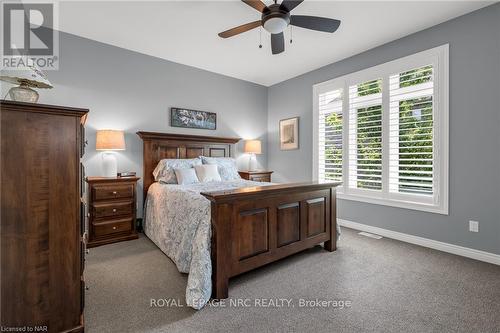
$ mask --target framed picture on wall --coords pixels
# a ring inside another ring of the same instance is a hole
[[[203,129],[216,130],[216,113],[211,112],[194,110],[172,107],[170,117],[170,126],[175,127]]]
[[[299,117],[295,117],[293,118],[280,120],[280,124],[279,128],[280,132],[280,150],[293,150],[299,148]]]

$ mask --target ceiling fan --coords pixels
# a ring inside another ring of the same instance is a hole
[[[283,31],[290,25],[296,26],[308,29],[319,31],[332,33],[336,31],[340,25],[341,21],[334,19],[313,16],[295,15],[289,13],[305,0],[283,0],[281,4],[277,4],[277,0],[274,0],[274,4],[267,6],[260,0],[241,0],[245,3],[262,13],[261,19],[253,22],[247,23],[242,25],[225,31],[218,34],[220,37],[225,38],[231,37],[261,26],[266,30],[271,33],[271,42],[272,54],[278,54],[284,51],[284,36]]]

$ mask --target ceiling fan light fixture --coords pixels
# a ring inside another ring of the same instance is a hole
[[[277,34],[283,32],[287,27],[289,23],[290,22],[285,19],[280,17],[274,17],[266,20],[263,25],[265,30],[272,34]]]
[[[260,0],[241,0],[246,4],[257,10],[262,14],[261,19],[253,22],[247,23],[219,33],[219,37],[226,38],[240,34],[258,27],[262,27],[271,34],[271,48],[272,54],[279,54],[284,52],[284,30],[290,25],[312,30],[332,33],[336,31],[340,25],[340,20],[333,19],[322,17],[303,15],[291,15],[289,12],[302,3],[305,0],[283,0],[279,5],[277,0],[274,0],[274,4],[267,6]],[[290,30],[290,43],[292,43],[291,32]],[[261,49],[262,44],[258,45]]]

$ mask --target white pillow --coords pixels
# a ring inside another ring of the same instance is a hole
[[[219,173],[223,181],[227,181],[232,180],[238,180],[242,178],[239,175],[235,159],[228,157],[212,157],[200,156],[201,160],[204,165],[217,165]]]
[[[210,165],[206,164],[208,165],[196,165],[194,168],[198,177],[199,181],[202,182],[221,181],[221,177],[218,172],[217,165],[214,164]]]
[[[178,169],[191,168],[197,165],[201,165],[202,163],[201,159],[197,158],[192,159],[162,159],[158,164],[153,172],[153,175],[156,181],[169,184],[176,184],[177,181],[174,169]]]
[[[186,168],[182,169],[174,169],[176,178],[177,178],[177,183],[180,185],[187,185],[195,183],[199,183],[199,180],[197,176],[194,168]]]

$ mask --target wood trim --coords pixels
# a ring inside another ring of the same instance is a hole
[[[266,175],[271,174],[275,171],[257,170],[259,171],[240,170],[239,173],[242,173],[250,175]]]
[[[185,141],[204,142],[209,143],[207,142],[218,143],[225,143],[234,144],[240,141],[241,138],[214,137],[210,136],[204,136],[181,134],[166,133],[152,132],[138,131],[137,134],[141,139],[146,140],[178,140]]]
[[[85,179],[89,183],[113,183],[130,182],[134,182],[138,181],[141,177],[94,177],[90,176]]]
[[[81,333],[79,332],[83,333],[84,331],[84,327],[83,325],[83,324],[76,327],[66,331],[62,332],[63,333]]]
[[[0,104],[1,108],[7,110],[11,111],[15,111],[26,112],[26,109],[29,108],[29,112],[36,113],[41,113],[63,115],[72,116],[85,117],[89,110],[89,109],[69,107],[43,104],[21,102],[4,100],[0,100]]]
[[[324,244],[324,248],[328,251],[332,252],[336,250],[337,248],[337,243],[336,245],[337,239],[336,235],[337,227],[336,208],[337,210],[336,202],[337,204],[336,195],[336,189],[332,187],[330,195],[330,212],[331,216],[330,235],[330,240],[326,241]]]
[[[206,192],[200,193],[213,202],[220,202],[231,201],[236,198],[239,199],[257,197],[271,193],[274,194],[281,194],[294,193],[302,191],[307,191],[327,189],[333,188],[341,184],[340,182],[321,183],[319,182],[305,182],[301,183],[293,183],[274,185],[249,187],[223,191]]]

